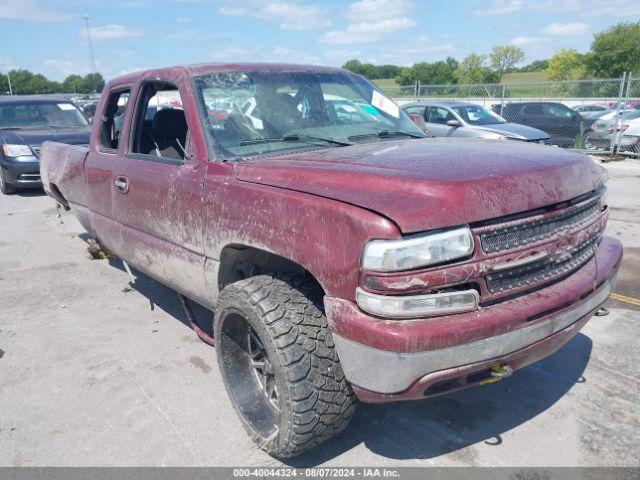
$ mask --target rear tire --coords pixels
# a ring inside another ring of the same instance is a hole
[[[216,310],[214,327],[218,362],[228,394],[253,442],[270,455],[280,458],[293,457],[336,435],[347,426],[356,409],[355,396],[343,373],[322,307],[322,293],[313,282],[300,275],[286,275],[275,277],[260,275],[229,284],[221,293]]]
[[[7,195],[11,195],[16,193],[17,189],[16,187],[7,183],[5,177],[4,171],[0,166],[0,190],[3,194]]]

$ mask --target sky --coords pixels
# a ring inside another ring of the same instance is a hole
[[[92,70],[83,15],[88,15],[97,68],[107,79],[133,71],[161,66],[213,62],[253,61],[318,64],[340,66],[350,58],[380,64],[410,65],[419,61],[434,61],[451,56],[459,59],[470,53],[488,53],[494,45],[515,44],[525,51],[524,63],[548,57],[561,48],[574,48],[582,52],[587,51],[594,35],[619,21],[640,21],[640,0],[342,0],[0,0],[0,71],[22,67],[60,81],[71,73],[86,74]]]

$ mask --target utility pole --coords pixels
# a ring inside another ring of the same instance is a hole
[[[89,23],[90,15],[86,14],[81,17],[84,19],[86,28],[87,37],[90,56],[92,71],[94,74],[97,71],[96,66],[94,54],[92,44],[90,32]]]
[[[11,96],[13,95],[12,91],[12,87],[9,70],[7,70],[6,75],[7,75],[9,90],[9,95]]]

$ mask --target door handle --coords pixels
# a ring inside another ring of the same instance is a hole
[[[127,177],[117,177],[114,182],[114,185],[119,192],[124,193],[128,193],[129,189]]]

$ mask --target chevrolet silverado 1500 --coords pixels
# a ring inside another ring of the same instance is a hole
[[[127,75],[111,81],[102,95],[88,148],[47,142],[42,152],[42,174],[45,192],[76,215],[86,230],[105,247],[132,266],[214,311],[213,326],[218,362],[228,394],[253,441],[278,458],[293,456],[322,442],[346,427],[358,403],[419,399],[501,379],[555,351],[572,338],[609,296],[623,252],[619,241],[602,235],[608,216],[604,170],[582,155],[542,145],[495,140],[427,138],[395,103],[364,78],[340,69],[291,65],[227,64],[165,68]]]

